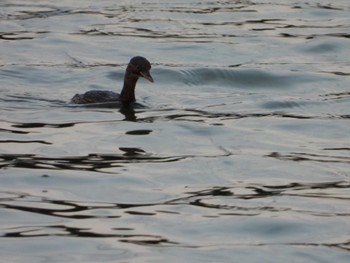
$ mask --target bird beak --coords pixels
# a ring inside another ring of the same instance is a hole
[[[152,77],[149,72],[149,71],[145,72],[140,72],[140,75],[144,78],[148,80],[153,83],[154,81]]]

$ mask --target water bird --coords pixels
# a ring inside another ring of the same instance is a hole
[[[115,103],[121,107],[129,107],[136,101],[135,96],[135,88],[139,77],[143,77],[151,82],[155,82],[154,81],[150,73],[151,65],[149,61],[145,58],[141,56],[134,56],[130,61],[127,66],[124,77],[124,82],[122,90],[120,94],[112,91],[104,90],[94,90],[88,91],[83,94],[75,94],[71,100],[71,103],[78,104],[105,103]]]

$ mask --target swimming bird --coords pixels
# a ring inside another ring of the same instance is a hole
[[[151,65],[149,61],[145,58],[141,56],[134,56],[130,61],[126,69],[124,77],[124,82],[122,90],[120,94],[112,91],[104,90],[94,90],[88,91],[83,94],[77,94],[73,96],[70,103],[80,104],[103,103],[110,102],[120,104],[120,107],[128,107],[136,101],[135,96],[135,88],[139,77],[143,77],[151,82],[155,82],[154,81],[150,73]]]

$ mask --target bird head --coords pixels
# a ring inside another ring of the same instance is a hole
[[[138,77],[142,77],[150,81],[150,82],[154,82],[154,81],[150,73],[151,65],[149,61],[145,58],[141,56],[136,56],[131,59],[128,65],[127,70],[130,73]]]

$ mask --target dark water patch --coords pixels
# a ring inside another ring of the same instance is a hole
[[[19,31],[17,32],[0,32],[0,39],[7,40],[12,40],[10,41],[19,40],[31,40],[40,36],[40,35],[49,33],[49,31],[40,31],[36,32],[24,31]]]
[[[123,154],[91,154],[84,156],[72,156],[52,157],[48,157],[31,154],[0,154],[0,168],[8,168],[12,167],[30,169],[41,169],[64,170],[81,170],[105,172],[104,169],[122,167],[126,164],[133,163],[161,163],[176,162],[185,159],[197,157],[206,158],[214,158],[219,156],[217,155],[190,155],[168,156],[156,156],[138,148],[130,148],[122,147],[119,149],[125,153]],[[230,152],[224,152],[222,156],[227,156],[231,154]]]
[[[64,218],[76,220],[89,219],[109,219],[114,220],[121,217],[126,214],[133,216],[153,216],[157,213],[147,213],[128,209],[134,209],[138,207],[150,207],[160,205],[156,203],[142,204],[125,204],[96,202],[92,203],[84,202],[78,202],[67,200],[55,200],[43,197],[32,196],[24,193],[19,193],[1,192],[0,203],[1,208],[14,210],[57,218]],[[166,243],[166,239],[158,235],[138,234],[136,230],[132,228],[124,228],[122,227],[110,229],[107,233],[100,232],[92,227],[73,227],[68,224],[57,225],[47,224],[43,225],[37,224],[32,226],[30,225],[11,227],[2,232],[1,236],[7,238],[21,238],[51,236],[65,236],[85,238],[85,237],[94,238],[116,238],[123,242],[151,244],[162,243]],[[99,213],[100,210],[106,210],[113,211],[112,215]],[[45,203],[45,208],[41,207]],[[129,235],[125,231],[131,232]]]
[[[215,33],[217,34],[206,34],[194,32],[189,32],[185,34],[182,32],[177,33],[175,32],[172,33],[168,31],[164,31],[152,29],[141,29],[137,27],[124,26],[124,31],[114,31],[103,29],[93,29],[81,30],[77,33],[71,33],[77,35],[105,36],[128,37],[134,37],[156,39],[161,39],[163,40],[170,39],[174,41],[182,42],[186,41],[194,43],[198,43],[213,42],[213,40],[220,38],[232,38],[237,37],[237,35],[228,33],[221,34]],[[118,29],[122,28],[120,25]]]
[[[328,189],[337,188],[335,189],[349,188],[350,186],[349,182],[343,181],[337,181],[335,182],[328,182],[308,183],[299,183],[295,182],[283,185],[264,185],[264,187],[271,189],[285,189],[283,190],[290,189],[304,190],[307,189]]]
[[[134,239],[128,239],[130,240],[125,239],[121,239],[120,242],[130,243],[133,244],[147,246],[173,246],[179,244],[178,242],[171,241],[165,238],[159,237],[155,236],[157,237],[148,236],[154,239],[138,239],[140,238]]]
[[[156,217],[160,210],[167,209],[167,216],[182,216],[183,212],[176,210],[177,206],[188,206],[203,209],[201,217],[206,218],[210,216],[245,216],[254,217],[264,213],[280,214],[293,212],[299,214],[309,215],[321,217],[339,217],[350,216],[349,212],[338,209],[331,211],[327,210],[327,206],[320,206],[304,208],[300,205],[289,207],[279,201],[285,197],[289,199],[298,198],[307,203],[314,199],[329,200],[340,202],[350,200],[346,192],[350,187],[349,181],[337,181],[335,182],[314,182],[310,183],[294,182],[283,184],[236,183],[230,186],[217,186],[196,190],[185,189],[181,196],[157,202],[147,203],[142,202],[138,203],[98,202],[86,202],[70,200],[62,200],[30,195],[25,193],[7,192],[1,192],[0,207],[13,210],[56,218],[79,219],[98,219],[112,220],[130,216],[135,217]],[[3,229],[2,237],[29,237],[52,236],[99,237],[132,238],[141,237],[136,233],[125,234],[125,231],[136,232],[135,228],[113,227],[108,233],[94,229],[92,220],[91,224],[84,224],[84,227],[75,227],[73,232],[69,222],[65,225],[26,225],[14,227],[13,226]],[[270,198],[276,200],[268,205],[255,202],[259,200],[266,200]],[[156,235],[144,235],[151,237]],[[119,231],[124,231],[122,235]],[[109,211],[103,213],[100,211]]]
[[[37,143],[42,144],[51,145],[52,143],[41,140],[29,140],[25,141],[21,140],[0,140],[0,143],[16,143],[20,144],[25,143]]]
[[[221,197],[223,200],[232,199],[252,200],[259,199],[265,199],[270,197],[277,198],[284,198],[282,196],[306,198],[313,198],[332,199],[342,201],[349,200],[349,196],[342,190],[350,188],[349,182],[345,181],[339,181],[335,182],[305,183],[291,183],[284,185],[256,185],[252,184],[238,185],[230,187],[221,187],[219,186],[207,189],[187,192],[189,196],[183,199],[174,200],[174,202],[187,202],[192,205],[213,209],[217,209],[223,212],[231,209],[235,214],[254,215],[258,214],[262,211],[267,211],[275,213],[294,210],[292,208],[277,206],[244,206],[243,203],[234,203],[230,205],[226,202],[222,204],[218,203],[214,204],[215,200]],[[321,216],[349,216],[350,213],[346,211],[324,211],[310,208],[309,210],[303,210],[300,208],[295,208],[297,212]]]
[[[121,216],[98,216],[94,215],[94,216],[90,215],[74,214],[72,213],[77,213],[83,211],[87,211],[91,208],[80,205],[72,203],[69,201],[62,201],[58,200],[52,201],[46,200],[42,200],[42,203],[51,204],[54,208],[44,208],[36,207],[35,208],[35,203],[31,204],[34,206],[28,206],[29,202],[26,206],[7,204],[0,204],[0,207],[17,210],[24,212],[26,212],[50,216],[61,218],[81,219],[98,218],[117,218]],[[67,208],[61,208],[63,209],[57,208],[61,205],[64,207],[69,207]],[[95,207],[96,210],[100,208]]]
[[[127,131],[126,134],[129,135],[147,135],[151,133],[153,131],[151,130],[135,130],[131,131]]]
[[[338,38],[350,38],[350,34],[344,33],[333,33],[315,34],[298,34],[284,33],[280,33],[280,36],[290,38],[290,37],[299,38],[304,38],[309,40],[317,38],[331,37]],[[324,47],[320,47],[320,50],[330,49],[328,48],[330,47],[322,46]]]
[[[346,99],[350,98],[350,92],[341,92],[339,93],[332,93],[321,95],[320,96],[324,98],[326,99],[324,100],[335,100]]]
[[[338,148],[324,148],[323,150],[340,151],[350,151],[350,146],[349,148],[347,147],[340,147]]]
[[[347,115],[319,115],[321,116],[311,115],[296,114],[281,112],[266,112],[262,113],[246,112],[212,112],[203,110],[191,109],[183,109],[181,113],[169,113],[174,111],[174,109],[164,109],[162,110],[158,110],[158,112],[170,111],[168,114],[161,114],[157,115],[157,112],[150,117],[138,117],[137,120],[139,122],[147,122],[151,123],[157,121],[166,120],[179,121],[183,121],[200,122],[204,123],[211,119],[216,119],[220,121],[239,119],[260,118],[275,118],[298,119],[302,120],[313,119],[346,119],[350,117]],[[218,123],[214,123],[213,125],[218,125]],[[219,125],[223,125],[220,122]]]
[[[320,73],[326,73],[333,74],[339,76],[350,76],[350,73],[346,72],[336,71],[331,72],[323,71]]]
[[[23,20],[37,18],[46,18],[50,16],[51,15],[56,14],[60,12],[60,9],[51,5],[39,4],[33,4],[29,3],[25,4],[11,3],[4,3],[1,5],[4,9],[11,10],[11,14],[7,14],[6,19],[9,20]]]
[[[29,134],[30,132],[18,130],[6,129],[2,129],[1,127],[0,132],[12,133],[17,134]]]
[[[102,157],[94,155],[94,154],[86,156],[62,157],[49,157],[39,156],[32,154],[0,154],[0,168],[7,168],[12,167],[28,169],[42,169],[65,170],[83,170],[96,171],[100,169],[108,168],[113,167],[122,167],[120,160],[124,158],[119,157],[114,158],[110,156],[106,156]]]
[[[317,3],[316,5],[318,8],[330,10],[334,10],[338,11],[342,10],[346,10],[345,8],[337,7],[336,7],[331,4],[327,4],[329,5]]]
[[[186,159],[195,157],[202,158],[215,158],[221,156],[228,156],[233,153],[224,150],[222,155],[190,155],[168,156],[156,156],[146,152],[142,149],[129,147],[121,147],[118,149],[124,153],[122,154],[91,154],[84,156],[49,157],[30,154],[0,154],[0,168],[7,168],[11,167],[31,169],[41,169],[64,170],[85,170],[90,171],[109,172],[103,169],[123,167],[125,164],[138,163],[162,163],[175,162]]]
[[[152,246],[161,245],[173,245],[178,243],[172,242],[165,238],[157,235],[136,234],[114,233],[100,233],[96,232],[93,228],[88,228],[74,227],[63,225],[38,225],[34,226],[31,226],[20,228],[11,229],[1,237],[8,238],[29,238],[51,236],[62,237],[91,238],[116,238],[120,242],[128,243],[146,246],[148,245]],[[117,231],[109,231],[112,232],[119,232]]]
[[[51,123],[52,124],[46,123],[36,122],[33,122],[29,123],[21,123],[13,124],[12,127],[25,129],[36,128],[41,128],[45,127],[54,128],[63,128],[72,127],[77,123],[59,123],[55,124]]]
[[[233,6],[229,7],[226,5],[220,5],[222,6],[214,7],[209,7],[211,8],[203,7],[191,6],[191,8],[185,6],[181,7],[174,7],[170,9],[163,9],[163,11],[171,13],[180,13],[199,14],[210,14],[218,12],[227,12],[238,11],[245,7],[246,6]],[[253,10],[242,10],[245,12],[256,12]]]
[[[89,8],[85,8],[75,7],[77,8],[60,7],[51,5],[39,4],[35,5],[35,4],[22,5],[12,4],[6,4],[2,7],[7,8],[13,8],[17,11],[7,16],[7,20],[20,20],[43,19],[47,19],[53,17],[60,16],[91,15],[99,15],[104,16],[108,18],[112,18],[123,12],[123,8],[115,9],[111,12],[107,9],[95,9],[91,7]]]
[[[124,213],[133,215],[148,216],[153,216],[157,214],[155,213],[145,212],[133,211],[127,211]]]
[[[274,152],[265,156],[275,158],[282,160],[289,160],[299,162],[310,161],[315,162],[336,163],[342,163],[346,164],[349,163],[350,165],[350,157],[346,156],[340,156],[324,155],[320,154],[300,153],[296,153],[284,154],[276,152]]]

